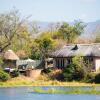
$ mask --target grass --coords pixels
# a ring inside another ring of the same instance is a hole
[[[35,81],[31,78],[26,77],[22,76],[21,77],[13,78],[5,82],[0,82],[0,87],[13,87],[28,86],[66,86],[70,87],[75,86],[75,87],[82,86],[100,86],[100,84],[96,84],[92,83],[91,85],[91,83],[87,83],[75,82],[62,82],[54,80],[55,81],[47,80],[35,80]]]
[[[100,91],[96,91],[93,86],[92,90],[82,90],[82,89],[78,87],[78,88],[75,87],[70,90],[66,90],[68,91],[65,90],[62,90],[54,88],[50,88],[47,90],[42,89],[44,88],[34,88],[34,92],[36,93],[47,94],[87,94],[100,95]],[[65,88],[66,88],[66,87],[65,86]]]
[[[86,83],[72,82],[66,82],[52,81],[32,81],[22,80],[18,81],[20,80],[16,81],[10,81],[4,82],[0,82],[0,87],[14,87],[27,86],[66,86],[71,87],[76,86],[74,87],[83,86],[85,87],[86,86],[100,86],[100,84],[90,84]]]

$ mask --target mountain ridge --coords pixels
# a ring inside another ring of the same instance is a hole
[[[82,38],[92,40],[96,38],[96,36],[100,34],[100,20],[97,20],[97,21],[85,23],[86,25],[85,30],[84,28],[84,32],[81,36]],[[51,26],[54,25],[54,26],[58,23],[62,23],[60,22],[55,23],[57,22],[38,22],[37,24],[40,28],[41,31],[45,31],[49,29],[51,24]],[[67,23],[71,24],[74,22],[69,22]]]

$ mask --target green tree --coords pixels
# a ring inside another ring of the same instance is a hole
[[[74,25],[70,25],[67,23],[63,23],[59,29],[58,32],[60,33],[58,35],[63,39],[67,41],[67,43],[73,43],[77,37],[81,35],[83,33],[85,25],[81,22],[77,22],[77,20]]]
[[[86,73],[85,69],[84,68],[84,64],[83,57],[79,56],[74,56],[76,57],[72,58],[72,63],[66,67],[64,71],[63,72],[64,80],[70,81],[75,80],[79,81],[85,78],[87,74]]]
[[[41,58],[41,54],[39,44],[39,40],[37,39],[35,39],[33,43],[32,49],[31,53],[30,58],[40,60]]]
[[[38,46],[38,52],[39,50],[38,54],[40,51],[40,59],[42,60],[42,64],[45,69],[47,66],[47,62],[48,54],[53,50],[54,50],[56,43],[51,37],[50,35],[41,35],[43,36],[39,38],[34,41],[38,44],[37,48]]]
[[[26,38],[29,34],[28,33],[28,29],[26,27],[26,20],[27,20],[26,18],[24,19],[21,18],[19,14],[18,10],[13,10],[15,11],[7,12],[9,13],[0,14],[0,51],[2,52],[7,48],[11,46],[12,48],[17,49],[19,47],[18,44],[22,45],[20,44],[24,43],[25,45],[26,41],[25,43]]]
[[[9,48],[15,51],[16,52],[21,50],[21,51],[25,52],[25,53],[27,57],[31,55],[32,48],[33,44],[33,38],[31,34],[30,35],[31,31],[32,30],[29,30],[28,18],[22,18],[20,15],[19,11],[15,9],[11,11],[6,13],[0,14],[0,52],[2,52]],[[33,33],[33,28],[32,31]]]

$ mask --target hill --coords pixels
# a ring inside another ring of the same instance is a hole
[[[92,40],[94,40],[99,33],[100,35],[100,20],[97,20],[99,21],[85,23],[86,25],[85,30],[84,28],[84,32],[81,36],[81,38]],[[39,22],[37,23],[40,28],[40,31],[45,31],[57,25],[57,23],[50,22],[52,23],[48,22]],[[71,22],[70,24],[72,24]]]

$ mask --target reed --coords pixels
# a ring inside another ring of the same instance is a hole
[[[36,93],[47,94],[87,94],[100,95],[100,91],[98,91],[93,88],[90,90],[83,90],[79,87],[77,88],[75,87],[70,89],[72,90],[68,90],[66,91],[67,90],[62,90],[54,88],[53,87],[46,90],[44,88],[40,87],[36,88],[38,87],[34,88],[34,90],[32,90]]]

